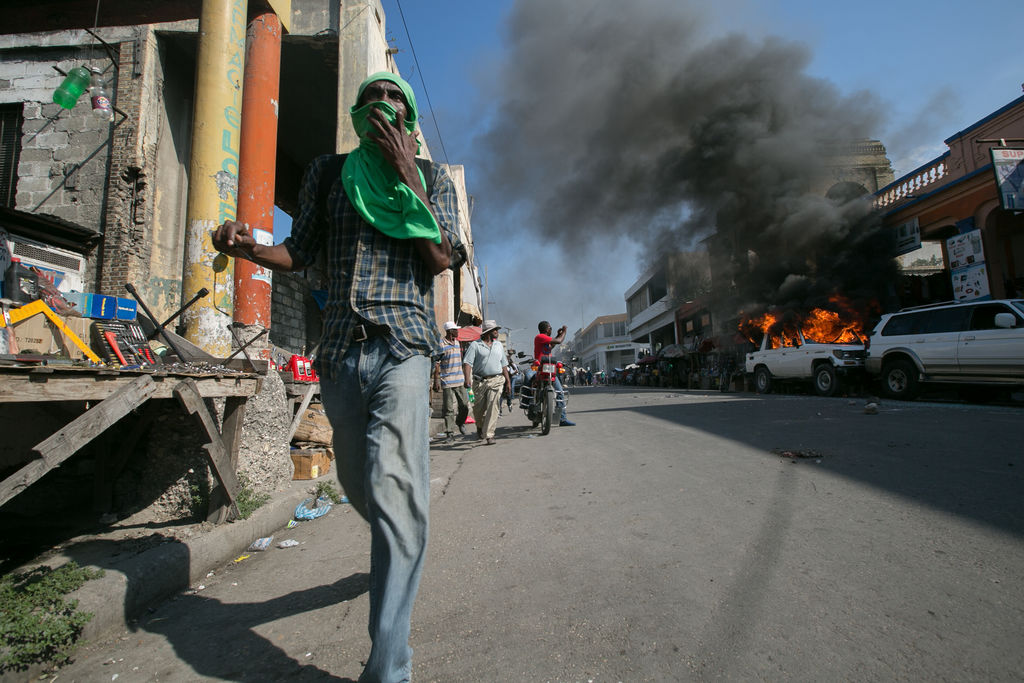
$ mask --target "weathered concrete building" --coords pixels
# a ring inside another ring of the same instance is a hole
[[[212,293],[203,301],[222,336],[233,323],[233,269],[214,271],[207,229],[204,245],[193,243],[198,222],[189,213],[194,186],[195,132],[214,125],[224,138],[216,145],[223,161],[216,172],[220,205],[216,221],[235,217],[244,162],[239,153],[240,130],[245,126],[236,108],[225,108],[217,121],[196,116],[202,74],[200,12],[208,4],[197,0],[40,0],[8,15],[0,28],[0,234],[18,258],[54,273],[61,289],[126,296],[125,284],[133,284],[161,323],[189,299],[185,284],[192,270],[205,270]],[[237,15],[243,29],[271,11],[281,12],[279,91],[273,102],[276,120],[276,162],[272,181],[275,206],[288,215],[296,212],[302,170],[317,155],[351,150],[356,143],[348,114],[359,83],[371,72],[397,69],[386,37],[384,13],[378,0],[353,4],[330,0],[223,0],[222,8]],[[292,417],[280,379],[272,372],[263,382],[264,391],[249,402],[238,468],[261,491],[292,475],[285,435]],[[145,448],[161,448],[157,458],[151,451],[137,461],[163,470],[140,472],[137,481],[155,489],[140,498],[143,505],[157,500],[172,513],[188,507],[192,487],[209,490],[210,479],[198,444],[184,443],[190,432],[184,424],[165,422]],[[272,275],[268,349],[278,359],[309,354],[319,339],[320,313],[310,291],[322,288],[314,268],[304,272]],[[450,165],[459,198],[459,230],[470,260],[459,271],[440,274],[435,281],[435,313],[439,324],[481,304],[463,167]],[[80,65],[93,71],[111,96],[113,116],[95,114],[87,92],[68,110],[53,102],[53,94],[69,70]],[[234,64],[228,74],[235,92],[241,90],[242,64]],[[245,31],[232,33],[232,39],[245,45]],[[251,338],[253,331],[243,327],[242,338]],[[274,232],[269,224],[251,226]]]
[[[82,20],[81,3],[61,3],[64,12],[33,11],[5,20],[0,40],[0,224],[10,236],[16,256],[39,259],[53,269],[74,271],[62,287],[125,296],[124,284],[133,283],[158,317],[168,316],[183,303],[182,279],[191,265],[186,243],[189,173],[196,88],[199,3],[104,2],[97,17],[99,28],[55,30]],[[281,42],[275,204],[287,214],[296,210],[299,180],[306,163],[319,154],[347,151],[358,144],[347,115],[359,83],[374,70],[397,70],[385,34],[385,16],[378,0],[351,5],[335,0],[292,0]],[[275,274],[269,341],[288,352],[308,350],[316,343],[317,313],[307,294],[318,285],[302,276]],[[451,167],[460,195],[460,229],[471,259],[461,272],[439,275],[435,303],[439,320],[451,318],[463,305],[480,306],[463,169]],[[52,101],[53,92],[74,65],[93,69],[106,84],[115,108],[113,119],[93,115],[87,92],[73,109],[65,110]],[[212,277],[211,304],[231,323],[232,287],[230,269]],[[250,15],[268,9],[261,0],[249,2]],[[227,132],[223,146],[237,150],[237,140],[229,140]],[[167,20],[133,23],[133,16]]]

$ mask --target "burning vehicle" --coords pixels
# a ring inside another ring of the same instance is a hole
[[[841,383],[858,380],[863,376],[866,354],[861,316],[854,314],[841,298],[833,297],[831,302],[839,311],[822,308],[814,308],[805,316],[775,311],[747,318],[740,325],[740,331],[758,348],[745,356],[745,372],[753,377],[755,389],[759,393],[769,393],[775,384],[783,380],[811,381],[815,391],[820,396],[833,396],[839,391]]]

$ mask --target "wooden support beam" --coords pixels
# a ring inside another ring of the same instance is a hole
[[[191,379],[186,379],[178,384],[173,390],[174,394],[189,413],[195,416],[206,433],[209,441],[204,447],[213,471],[229,502],[224,514],[220,515],[222,522],[229,514],[237,518],[239,514],[236,502],[239,486],[231,460],[215,421],[206,406],[195,382]]]
[[[157,388],[149,375],[143,375],[102,401],[32,449],[40,457],[30,462],[0,483],[0,505],[2,505],[63,462],[98,435],[148,399]]]
[[[241,438],[242,427],[247,397],[229,397],[225,400],[224,415],[222,423],[221,440],[228,455],[232,472],[237,472],[239,446]],[[223,487],[218,485],[211,493],[208,510],[208,521],[221,524],[225,519],[228,508],[228,500]]]
[[[307,408],[316,390],[319,386],[318,383],[310,383],[305,389],[302,395],[301,401],[297,412],[294,416],[286,439],[286,443],[290,444],[292,439],[295,434],[302,419],[304,412]]]

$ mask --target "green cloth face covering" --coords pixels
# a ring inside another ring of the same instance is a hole
[[[437,243],[441,242],[439,226],[429,209],[412,189],[399,180],[397,172],[383,157],[377,144],[371,136],[376,130],[369,121],[369,114],[373,108],[381,110],[392,125],[397,120],[397,112],[389,103],[377,101],[350,110],[353,126],[360,140],[360,145],[348,155],[342,170],[342,180],[349,201],[361,216],[383,234],[398,239],[425,238]],[[415,131],[416,107],[412,89],[404,80],[389,72],[381,72],[371,76],[360,86],[357,101],[368,84],[382,79],[396,83],[402,88],[407,104],[408,115],[404,124],[407,133]],[[421,185],[427,189],[422,173],[417,168]]]

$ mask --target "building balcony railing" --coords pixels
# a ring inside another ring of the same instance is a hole
[[[903,199],[910,198],[924,189],[948,178],[950,174],[947,158],[950,152],[946,153],[913,171],[883,188],[875,194],[874,207],[879,210],[892,206]]]

